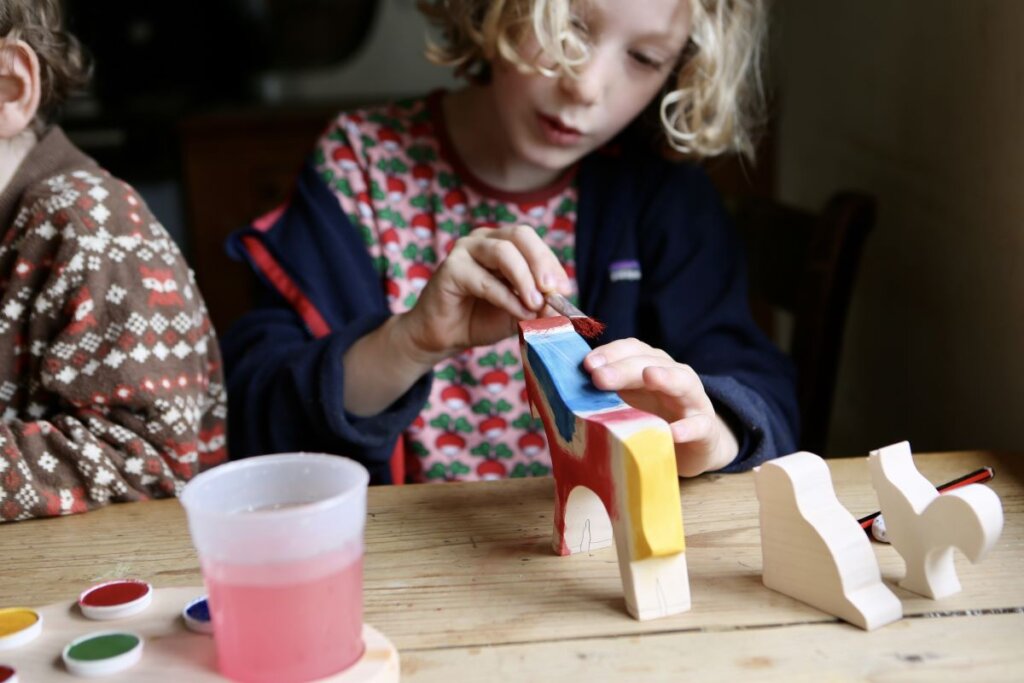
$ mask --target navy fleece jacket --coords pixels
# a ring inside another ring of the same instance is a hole
[[[749,314],[742,246],[708,178],[697,166],[666,162],[649,153],[595,153],[584,158],[579,169],[579,206],[576,233],[576,260],[581,309],[608,325],[597,344],[632,335],[694,367],[717,410],[732,427],[741,445],[738,457],[722,471],[741,471],[795,449],[798,417],[793,372],[788,359],[757,329]],[[232,459],[262,453],[301,450],[344,454],[367,465],[374,483],[391,482],[389,462],[397,439],[420,411],[429,393],[431,375],[426,375],[382,413],[371,418],[357,418],[344,411],[342,358],[350,345],[390,316],[383,284],[356,229],[342,211],[340,204],[309,161],[300,173],[293,196],[283,210],[233,234],[227,246],[231,256],[248,262],[259,277],[259,304],[228,331],[221,340],[229,388],[229,448]]]

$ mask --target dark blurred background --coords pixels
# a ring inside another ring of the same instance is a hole
[[[61,122],[76,141],[112,171],[138,186],[176,239],[193,254],[187,215],[188,195],[184,182],[183,156],[193,141],[189,137],[209,114],[287,116],[282,110],[304,108],[329,112],[335,102],[389,93],[327,88],[290,94],[280,84],[297,83],[303,76],[346,64],[358,50],[364,49],[380,9],[375,1],[333,0],[177,0],[173,2],[140,3],[129,0],[66,0],[69,25],[94,57],[96,67],[91,92],[70,104]]]
[[[849,308],[827,453],[857,454],[906,437],[917,451],[985,448],[1022,450],[1024,442],[1015,419],[1024,409],[1024,285],[1024,135],[1024,3],[1008,0],[868,0],[853,4],[834,0],[785,0],[772,8],[772,48],[768,69],[773,117],[756,170],[726,158],[711,167],[725,197],[765,196],[816,212],[836,190],[855,187],[878,200],[878,222],[866,245]],[[70,25],[96,58],[93,90],[69,104],[61,122],[73,140],[109,169],[137,187],[183,249],[196,272],[218,328],[224,329],[245,305],[246,271],[223,256],[224,235],[284,200],[295,171],[332,115],[340,109],[456,85],[447,71],[427,64],[422,55],[426,27],[412,0],[184,0],[140,3],[123,0],[67,0]],[[788,322],[782,313],[774,319],[776,336],[784,345]]]

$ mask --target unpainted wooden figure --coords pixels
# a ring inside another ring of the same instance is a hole
[[[878,495],[888,539],[906,562],[906,575],[899,585],[908,590],[933,599],[940,599],[959,592],[961,587],[954,564],[953,549],[957,548],[973,563],[980,562],[1000,537],[1003,525],[1003,513],[999,496],[984,484],[973,484],[941,493],[916,468],[913,461],[910,444],[905,441],[872,451],[868,459],[873,485]]]
[[[806,603],[866,630],[872,630],[902,618],[902,606],[899,599],[882,581],[879,565],[869,540],[854,516],[841,504],[835,494],[828,466],[818,455],[805,451],[792,454],[768,462],[755,469],[755,486],[760,505],[760,524],[763,564],[763,583],[767,587]]]

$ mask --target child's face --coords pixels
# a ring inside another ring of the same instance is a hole
[[[492,85],[498,115],[513,153],[530,165],[549,170],[562,170],[610,140],[637,116],[659,92],[673,69],[689,35],[690,19],[690,0],[589,0],[579,19],[586,32],[589,46],[589,60],[578,68],[578,78],[565,74],[555,77],[522,72],[506,62],[494,65]],[[536,42],[522,46],[523,56],[537,53]],[[550,66],[542,56],[539,61],[543,66]]]

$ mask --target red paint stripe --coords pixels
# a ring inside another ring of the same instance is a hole
[[[0,665],[0,683],[7,681],[12,680],[16,674],[15,669],[9,666],[4,665]]]
[[[242,238],[243,245],[248,251],[254,263],[285,299],[298,313],[314,337],[321,338],[330,333],[330,328],[314,304],[308,299],[260,240],[251,234]]]
[[[559,551],[562,555],[570,554],[564,539],[566,506],[572,490],[577,486],[584,486],[597,495],[602,502],[611,521],[617,518],[615,490],[612,468],[610,440],[607,426],[589,417],[583,421],[574,416],[576,430],[584,430],[585,437],[581,446],[582,452],[574,455],[566,448],[553,421],[552,408],[532,372],[526,371],[525,377],[529,399],[537,406],[547,436],[556,491],[556,502],[554,514],[555,529],[562,541]]]
[[[638,420],[653,417],[650,413],[631,407],[625,405],[621,408],[617,408],[606,412],[595,413],[587,416],[586,420],[604,424],[608,424]]]
[[[105,583],[88,590],[79,599],[79,604],[95,607],[105,607],[119,605],[132,602],[145,596],[151,589],[147,583],[135,580],[125,580]]]
[[[520,321],[519,324],[520,332],[520,336],[546,332],[561,327],[566,327],[566,332],[569,332],[571,325],[569,319],[563,316],[551,316],[536,319]]]

